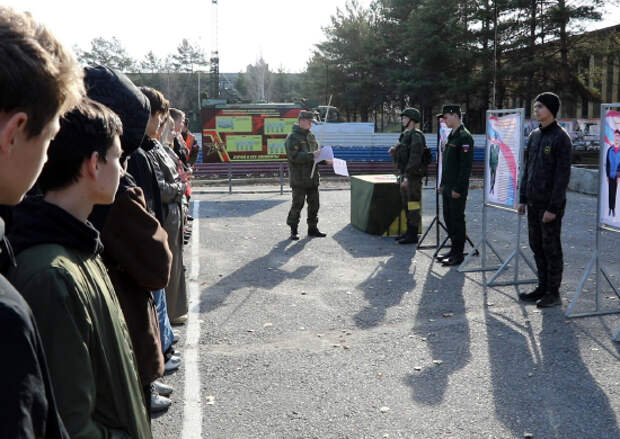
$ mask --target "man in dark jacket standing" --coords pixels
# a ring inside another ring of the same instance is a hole
[[[401,120],[404,130],[400,136],[398,145],[389,150],[399,171],[399,179],[402,203],[407,213],[407,232],[396,240],[400,244],[412,244],[418,242],[418,231],[421,219],[421,209],[422,179],[426,171],[423,165],[423,157],[426,144],[424,134],[416,126],[421,120],[421,113],[416,108],[406,108],[401,114]]]
[[[527,205],[528,215],[528,226],[530,246],[534,254],[539,280],[537,288],[531,293],[523,293],[519,295],[520,299],[527,302],[536,302],[539,308],[561,305],[561,301],[559,291],[563,268],[563,257],[561,243],[561,223],[566,203],[566,192],[570,176],[572,143],[568,134],[555,120],[560,106],[560,99],[555,93],[546,92],[537,96],[534,106],[536,119],[540,122],[540,126],[531,133],[528,140],[524,172],[521,180],[519,214],[525,215]]]
[[[292,131],[286,138],[286,147],[289,170],[289,178],[292,191],[292,205],[288,215],[287,222],[291,230],[290,239],[295,240],[299,239],[298,232],[298,226],[300,219],[300,214],[306,199],[308,204],[307,214],[308,236],[319,237],[326,237],[324,233],[320,232],[317,226],[318,222],[319,198],[319,174],[318,169],[314,169],[314,174],[312,174],[315,160],[319,155],[318,144],[314,135],[310,131],[314,116],[311,111],[301,111],[298,118],[298,122],[293,126]]]
[[[445,105],[441,115],[445,120],[447,126],[452,129],[447,141],[443,156],[441,184],[439,190],[442,194],[443,202],[443,212],[444,218],[452,244],[451,251],[447,254],[439,257],[444,266],[452,266],[461,264],[464,259],[463,253],[466,237],[465,210],[473,158],[474,141],[470,131],[462,124],[460,105]]]

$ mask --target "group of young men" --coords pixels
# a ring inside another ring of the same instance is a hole
[[[188,232],[181,218],[190,190],[181,159],[190,159],[190,137],[186,144],[179,139],[185,114],[168,112],[168,102],[156,89],[138,88],[123,74],[102,66],[83,69],[49,31],[30,16],[0,6],[0,178],[0,330],[4,355],[1,362],[0,429],[1,438],[151,438],[150,411],[168,407],[171,388],[155,380],[180,363],[168,317],[181,323],[187,311],[182,248]],[[166,294],[171,311],[166,310]]]

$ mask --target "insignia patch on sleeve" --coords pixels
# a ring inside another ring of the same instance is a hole
[[[464,152],[468,152],[470,148],[470,145],[466,144],[465,144],[461,146],[463,147],[462,148]]]

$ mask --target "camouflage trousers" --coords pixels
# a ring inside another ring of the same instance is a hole
[[[400,187],[402,205],[406,211],[407,221],[407,229],[413,235],[418,235],[419,226],[421,219],[421,204],[422,182],[422,177],[408,180],[407,188]]]
[[[560,287],[563,271],[563,256],[561,242],[561,224],[564,211],[564,205],[558,213],[554,221],[543,223],[542,220],[546,207],[528,203],[528,227],[530,247],[533,251],[538,273],[539,285],[542,289],[552,292],[558,292]]]
[[[292,204],[287,219],[287,225],[292,226],[298,226],[300,219],[301,211],[303,208],[305,200],[307,199],[308,208],[307,209],[307,223],[309,227],[317,226],[318,222],[319,198],[319,191],[317,186],[309,188],[297,187],[292,187]]]

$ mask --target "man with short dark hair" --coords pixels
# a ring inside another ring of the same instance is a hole
[[[12,206],[18,203],[32,186],[42,169],[49,143],[58,130],[60,116],[75,105],[84,94],[81,69],[72,56],[45,27],[34,21],[30,15],[19,13],[0,6],[0,57],[2,64],[0,71],[0,205]],[[0,274],[0,349],[5,355],[0,363],[0,375],[3,385],[0,394],[0,437],[16,439],[45,438],[56,439],[69,437],[59,415],[39,330],[30,308],[15,288]],[[16,264],[10,246],[5,238],[5,223],[0,217],[0,270]],[[6,215],[8,207],[2,210]]]
[[[560,98],[555,94],[548,91],[537,96],[534,105],[534,112],[540,126],[531,133],[528,139],[523,175],[521,179],[519,213],[524,216],[527,206],[529,240],[530,246],[534,254],[538,275],[538,286],[533,292],[518,294],[521,300],[527,302],[535,302],[539,308],[561,305],[560,290],[563,268],[563,256],[561,244],[561,223],[566,204],[566,193],[570,177],[572,145],[570,137],[562,127],[557,123],[556,118],[560,105]]]
[[[442,177],[439,190],[442,194],[444,219],[451,241],[451,251],[447,254],[439,256],[439,260],[443,262],[443,266],[453,266],[461,264],[464,259],[464,248],[466,237],[465,211],[473,159],[474,140],[470,132],[462,123],[460,105],[446,105],[439,116],[444,118],[446,124],[451,130],[447,140],[443,156]]]
[[[323,237],[327,235],[319,231],[318,226],[319,194],[319,171],[313,167],[315,160],[319,155],[319,147],[314,134],[310,131],[314,118],[314,112],[304,110],[299,113],[298,120],[287,137],[285,142],[289,169],[289,179],[292,190],[292,204],[287,219],[287,223],[291,230],[290,239],[299,240],[298,227],[301,212],[306,199],[308,204],[307,213],[308,236],[315,237]]]
[[[608,181],[608,215],[613,217],[617,216],[615,214],[616,199],[617,195],[618,180],[620,180],[620,130],[616,129],[614,132],[614,144],[610,146],[606,154],[606,174]]]
[[[145,407],[130,336],[109,277],[100,255],[103,249],[99,233],[88,220],[94,204],[112,204],[124,170],[120,163],[122,151],[120,141],[122,126],[118,116],[102,105],[86,98],[80,105],[63,117],[60,130],[50,145],[47,162],[37,182],[44,196],[28,198],[14,210],[15,224],[9,236],[17,254],[17,266],[10,270],[9,277],[30,305],[40,328],[47,359],[63,422],[72,438],[129,438],[148,439],[152,437]]]

